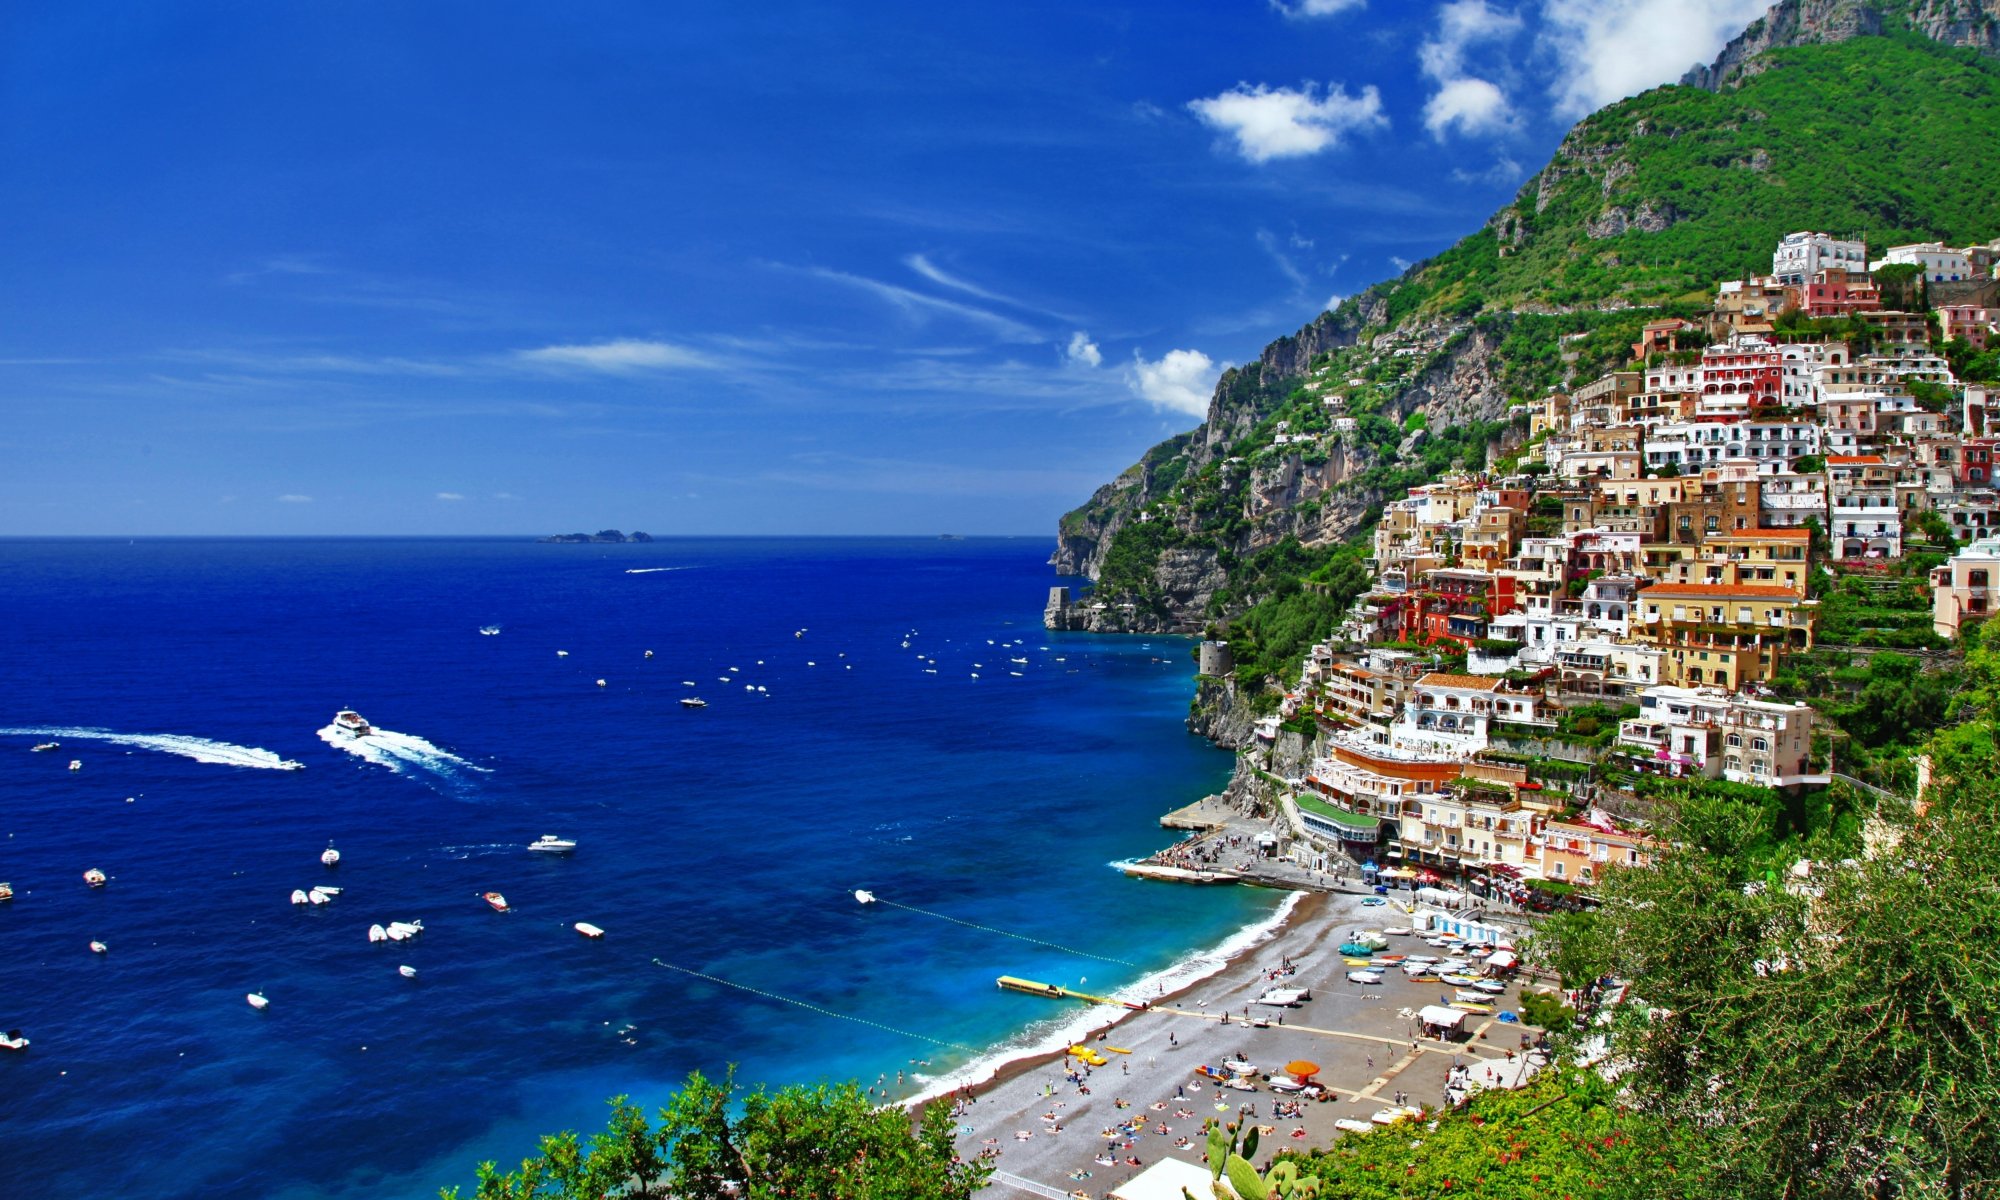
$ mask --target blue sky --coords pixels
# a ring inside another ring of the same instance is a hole
[[[1053,520],[1159,439],[1195,425],[1217,373],[1351,293],[1477,228],[1591,107],[1676,77],[1762,10],[1758,0],[1247,0],[1119,6],[1081,3],[125,3],[17,1],[0,26],[0,534],[452,534],[643,528],[655,533],[1052,533]]]

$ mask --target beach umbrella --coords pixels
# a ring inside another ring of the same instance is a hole
[[[1305,1060],[1295,1060],[1284,1067],[1287,1073],[1303,1081],[1318,1073],[1321,1069],[1318,1064]]]

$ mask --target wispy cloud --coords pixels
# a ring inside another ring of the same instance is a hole
[[[720,365],[709,356],[683,346],[656,340],[618,339],[588,344],[562,344],[515,352],[515,359],[523,363],[566,369],[577,369],[614,374],[628,374],[647,371],[686,369],[711,370]]]
[[[312,503],[313,496],[296,493],[288,493],[277,496],[276,500],[281,503],[294,504]]]
[[[1232,137],[1237,152],[1253,163],[1314,154],[1340,145],[1349,134],[1387,126],[1378,89],[1370,85],[1351,95],[1339,84],[1329,85],[1322,96],[1316,83],[1308,82],[1298,89],[1241,84],[1216,96],[1190,102],[1188,106],[1202,122]]]
[[[1517,160],[1503,155],[1488,167],[1478,171],[1454,169],[1451,177],[1458,183],[1502,186],[1518,182],[1524,178],[1527,172]]]
[[[457,502],[465,500],[464,494],[453,492],[440,491],[435,494],[435,498],[440,501],[451,502]]]
[[[1256,234],[1257,241],[1281,272],[1295,288],[1304,291],[1308,286],[1307,277],[1287,252],[1287,247],[1281,244],[1279,238],[1269,230],[1259,229]],[[1291,248],[1298,248],[1299,239],[1295,235]],[[1310,248],[1311,242],[1305,242],[1305,248]]]
[[[1136,354],[1128,374],[1128,385],[1133,393],[1159,409],[1199,417],[1205,417],[1217,379],[1224,368],[1199,350],[1175,349],[1156,360],[1149,361]]]
[[[826,268],[805,268],[809,275],[863,291],[875,296],[907,315],[920,320],[938,316],[955,318],[982,327],[1001,340],[1020,343],[1045,342],[1044,336],[1020,321],[976,306],[934,296],[871,278]]]
[[[1297,19],[1329,16],[1365,6],[1367,0],[1271,0],[1272,7],[1288,17]]]

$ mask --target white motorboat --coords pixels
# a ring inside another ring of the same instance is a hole
[[[6,882],[0,882],[0,901],[9,901],[13,899],[14,893],[10,883]]]
[[[30,1041],[19,1029],[7,1031],[4,1037],[0,1037],[0,1049],[16,1051],[24,1051],[29,1047]]]
[[[358,713],[352,710],[341,710],[335,715],[331,727],[336,734],[351,739],[356,739],[372,735],[376,730]]]
[[[108,878],[102,870],[97,868],[92,868],[83,873],[83,879],[90,888],[99,888],[104,886]]]
[[[852,893],[857,902],[864,905],[876,902],[876,898],[871,891],[857,889]]]
[[[602,688],[607,686],[606,679],[600,678],[595,681],[595,686]]]
[[[479,631],[481,635],[488,636],[496,636],[500,634],[502,628],[498,625],[489,625],[481,627]]]
[[[368,940],[372,943],[378,943],[388,940],[388,936],[384,927],[378,923],[370,926],[368,933]]]
[[[399,974],[405,978],[412,979],[416,978],[418,973],[416,969],[408,965],[399,965],[398,970]]]
[[[1259,1005],[1277,1007],[1296,1007],[1307,995],[1305,989],[1273,988],[1256,998],[1254,1002]]]
[[[81,760],[73,760],[68,763],[68,770],[74,772],[82,770]]]
[[[1453,992],[1453,1003],[1492,1004],[1492,996],[1477,990],[1460,988]]]
[[[1382,981],[1382,972],[1371,970],[1353,970],[1346,973],[1346,977],[1350,982],[1367,985],[1379,985]]]
[[[568,853],[573,851],[577,845],[575,841],[562,838],[555,835],[543,835],[529,845],[528,850],[547,853]]]
[[[269,1000],[260,993],[250,993],[246,995],[246,999],[250,1006],[260,1011],[268,1008]]]
[[[320,862],[329,868],[334,867],[339,863],[341,856],[339,851],[335,848],[330,840],[328,847],[320,854]]]
[[[595,940],[604,937],[604,931],[596,925],[586,922],[577,922],[572,927],[587,939]]]
[[[697,697],[684,697],[679,702],[682,707],[692,709],[699,709],[707,707],[707,703],[704,699]]]
[[[500,893],[492,891],[481,893],[481,898],[497,912],[509,912],[509,906],[504,896]]]
[[[324,905],[331,902],[331,897],[316,888],[310,891],[307,896],[309,904],[315,906]]]
[[[60,743],[52,741],[50,742],[41,743],[31,747],[31,752],[50,752],[60,749]]]
[[[557,657],[568,657],[568,652],[564,650],[557,650],[556,653]]]
[[[93,953],[101,955],[107,953],[108,949],[107,944],[99,940],[93,940],[88,943],[89,948]]]
[[[305,764],[296,760],[285,759],[279,763],[279,769],[289,771],[297,771],[305,769]]]
[[[654,653],[651,649],[644,651],[644,657],[649,659],[654,657]]]
[[[388,924],[385,929],[388,939],[392,941],[401,941],[410,939],[420,935],[423,931],[422,921],[407,922],[395,921]]]
[[[1252,1075],[1256,1073],[1256,1067],[1248,1061],[1237,1059],[1226,1059],[1222,1063],[1223,1068],[1237,1075]]]
[[[309,904],[309,895],[304,889],[296,889],[291,893],[290,902],[296,906],[301,906]]]
[[[311,891],[325,894],[330,897],[334,897],[340,895],[343,890],[341,887],[326,885],[316,885]]]

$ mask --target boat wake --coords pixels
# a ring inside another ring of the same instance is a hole
[[[656,567],[652,568],[638,568],[626,569],[624,573],[636,575],[668,572],[689,569],[688,567]]]
[[[199,762],[253,769],[289,770],[298,769],[298,764],[266,749],[242,746],[191,735],[120,733],[115,731],[86,727],[29,727],[0,728],[0,736],[21,736],[67,741],[88,741],[150,750],[189,758]]]
[[[963,1087],[984,1082],[1009,1062],[1048,1053],[1077,1042],[1089,1032],[1120,1021],[1132,1014],[1129,1009],[1089,1006],[1079,1010],[1037,1020],[1020,1033],[965,1064],[940,1074],[920,1073],[913,1078],[922,1088],[918,1094],[898,1102],[913,1107]],[[1234,956],[1272,937],[1286,922],[1305,893],[1293,891],[1269,916],[1244,926],[1219,945],[1193,952],[1164,968],[1108,993],[1113,1000],[1138,1003],[1154,1000],[1220,972]]]
[[[416,736],[377,728],[365,736],[357,738],[348,736],[330,724],[316,731],[321,740],[334,747],[354,755],[373,765],[384,767],[398,774],[422,773],[459,782],[465,772],[488,773],[488,769],[477,765]]]

